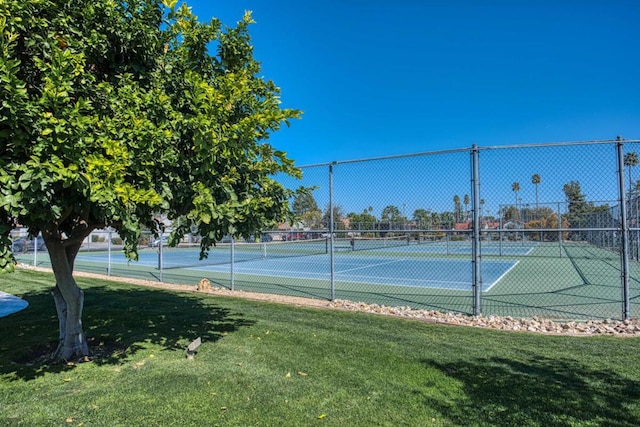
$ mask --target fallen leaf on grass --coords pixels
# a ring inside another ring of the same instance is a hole
[[[68,423],[73,423],[73,419],[71,417],[67,417],[69,418],[66,418],[65,422]]]
[[[318,419],[322,419],[326,417],[326,414],[322,414],[318,416]]]
[[[62,380],[65,382],[69,382],[72,380],[70,378],[66,378]]]
[[[299,371],[298,374],[298,375],[303,376],[308,376],[308,374],[304,372]]]
[[[286,378],[290,378],[291,377],[291,373],[289,371],[285,376]]]

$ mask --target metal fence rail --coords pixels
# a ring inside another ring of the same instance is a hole
[[[510,146],[479,147],[379,158],[354,160],[303,166],[303,180],[278,177],[289,189],[308,188],[290,201],[299,221],[257,234],[246,241],[225,240],[212,250],[206,262],[197,261],[197,236],[191,236],[175,248],[163,247],[163,241],[148,236],[141,242],[140,263],[125,263],[122,258],[118,238],[104,231],[91,237],[75,263],[77,269],[166,281],[195,284],[204,276],[220,287],[328,299],[344,299],[371,303],[487,315],[536,316],[557,319],[612,318],[626,319],[640,315],[640,183],[637,169],[640,140],[613,140]],[[23,262],[47,264],[47,256],[15,251]]]

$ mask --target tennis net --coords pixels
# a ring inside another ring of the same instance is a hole
[[[363,237],[341,238],[334,239],[334,248],[341,250],[346,250],[357,251],[383,249],[395,247],[408,246],[410,243],[409,235],[397,235],[399,236],[381,237]]]
[[[328,242],[327,238],[277,242],[249,243],[233,243],[233,257],[232,253],[232,243],[219,244],[209,250],[207,258],[199,260],[199,247],[191,247],[163,248],[163,269],[169,269],[195,267],[213,265],[228,264],[232,262],[241,262],[262,259],[271,259],[308,256],[328,253]]]

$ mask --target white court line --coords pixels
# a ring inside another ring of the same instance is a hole
[[[348,274],[349,271],[354,271],[387,264],[391,264],[398,261],[385,263],[361,265],[359,267],[334,272],[338,275],[347,275],[347,278],[338,278],[339,281],[347,283],[368,283],[380,285],[399,286],[426,287],[434,289],[459,290],[466,290],[471,288],[471,282],[430,279],[414,279],[410,277],[404,277],[399,279],[396,277],[374,276],[358,275]],[[270,276],[270,277],[303,278],[313,280],[325,280],[330,276],[330,272],[307,272],[294,269],[271,268],[257,267],[243,267],[236,264],[234,271],[238,274]],[[230,267],[227,265],[210,265],[199,268],[190,268],[190,270],[203,271],[211,271],[219,273],[228,273]],[[495,280],[489,283],[483,282],[482,287],[482,292],[487,292],[499,282],[519,261],[516,261],[500,276]],[[502,261],[485,261],[485,263],[502,263]],[[455,285],[465,285],[462,289]],[[324,263],[309,263],[327,265]],[[441,283],[443,286],[436,286]],[[387,280],[382,283],[381,280]]]
[[[368,264],[362,265],[358,267],[335,272],[341,274],[346,272],[359,270],[368,268],[384,266],[385,265],[393,264],[406,261],[405,259],[401,259],[399,260],[391,261],[387,262],[383,262],[375,264]]]
[[[434,279],[421,279],[405,278],[401,278],[402,281],[421,283],[446,283],[466,285],[471,285],[471,282],[467,281],[463,282],[459,281],[438,280]],[[349,274],[348,277],[351,278],[360,278],[360,280],[393,280],[398,278],[381,276],[378,275],[374,277],[361,275],[355,275]],[[389,284],[388,282],[384,282],[384,284]],[[341,280],[344,281],[350,281],[348,280]]]
[[[495,285],[510,271],[521,261],[517,260],[512,264],[512,265],[489,286],[483,291],[487,292],[488,291]],[[499,261],[493,261],[494,263],[497,262],[501,262]],[[488,261],[486,262],[490,262],[492,261]],[[483,286],[484,288],[484,283]]]
[[[373,264],[369,264],[357,268],[336,272],[337,276],[346,274],[347,278],[337,278],[340,282],[349,283],[364,283],[389,286],[419,287],[424,288],[454,290],[469,290],[472,283],[468,282],[452,281],[433,279],[415,279],[408,277],[402,277],[404,278],[377,276],[355,275],[344,272],[357,270],[373,266]],[[236,274],[259,275],[273,277],[277,277],[300,278],[301,272],[305,279],[317,280],[324,280],[330,276],[330,272],[302,272],[298,270],[267,269],[261,268],[241,268],[235,268]],[[393,263],[393,261],[388,263],[380,263],[377,265],[383,265]]]
[[[314,272],[310,273],[306,272],[302,272],[299,270],[285,270],[281,268],[248,267],[243,267],[236,264],[234,267],[234,272],[240,274],[249,274],[282,277],[282,274],[289,274],[289,276],[283,276],[286,277],[294,278],[301,273],[306,274],[312,274],[322,276],[328,276],[331,272]],[[194,268],[189,268],[189,270],[214,272],[221,273],[228,273],[230,269],[230,264],[223,265],[211,265]],[[274,274],[263,274],[266,272]]]
[[[458,290],[466,290],[471,285],[470,282],[463,282],[439,280],[416,279],[405,277],[400,279],[392,277],[370,276],[346,274],[347,278],[337,278],[339,282],[350,283],[362,283],[389,286],[417,287],[435,289]],[[239,270],[235,270],[237,274],[256,275],[272,277],[284,277],[293,279],[300,278],[315,280],[325,280],[330,276],[330,272],[323,273],[317,272],[310,273],[297,270],[291,270],[287,271],[279,270],[269,270],[254,268],[246,268]],[[451,284],[455,285],[458,284],[465,285],[465,288],[452,287]],[[443,286],[432,286],[441,284]],[[337,272],[337,275],[344,274]],[[301,273],[305,276],[301,278]]]
[[[338,278],[339,281],[347,283],[368,283],[380,285],[428,287],[434,289],[465,290],[471,286],[471,282],[431,279],[416,279],[409,277],[396,278],[396,277],[357,275],[350,274],[350,272],[414,261],[413,259],[404,258],[386,261],[379,257],[363,258],[353,257],[337,259],[339,265],[346,268],[334,271],[337,276],[347,276],[347,278]],[[237,263],[234,267],[234,271],[238,274],[293,278],[305,278],[313,280],[325,280],[330,276],[330,272],[314,271],[310,272],[298,269],[284,269],[283,266],[274,265],[270,262],[278,258],[266,259],[257,258],[253,260],[249,260]],[[318,255],[288,258],[286,264],[304,264],[312,267],[318,265],[327,266],[326,254],[318,254]],[[205,264],[201,266],[184,267],[190,270],[215,272],[224,274],[229,272],[231,263],[219,264]],[[488,291],[500,281],[520,261],[515,261],[502,275],[488,285],[483,283],[483,292]],[[156,266],[155,260],[150,261],[130,261],[132,265]],[[261,262],[261,267],[243,267],[244,262]],[[503,263],[508,261],[502,261],[486,260],[483,264]],[[467,260],[445,260],[448,262],[461,263],[467,263]],[[427,262],[436,262],[430,258]],[[96,259],[90,256],[88,258]]]
[[[375,267],[407,261],[409,261],[405,259],[398,260],[386,262],[382,262],[374,264],[365,264],[356,262],[352,263],[358,267],[354,267],[334,272],[340,274],[348,272],[353,271]],[[268,272],[279,272],[300,273],[300,270],[285,270],[281,268],[274,269],[266,268],[244,268],[241,266],[236,265],[233,271],[240,272],[249,272],[246,274],[251,274],[250,272],[256,272],[258,273],[267,271]],[[307,262],[301,262],[304,264],[310,264],[327,265],[326,262],[319,262],[315,263]],[[322,273],[324,272],[313,272],[310,274],[317,274],[323,276],[330,274],[330,272]],[[212,265],[211,267],[218,267]]]

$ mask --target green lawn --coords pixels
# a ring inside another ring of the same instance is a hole
[[[0,426],[212,426],[452,426],[640,426],[640,338],[542,336],[537,334],[501,332],[433,324],[358,313],[296,307],[192,293],[183,294],[92,279],[78,279],[86,294],[84,324],[96,355],[92,362],[66,366],[33,363],[43,344],[56,340],[57,321],[50,291],[53,279],[50,274],[22,270],[10,275],[0,275],[0,290],[23,296],[31,304],[25,311],[0,319]],[[186,345],[197,336],[204,341],[193,360],[185,358]]]

